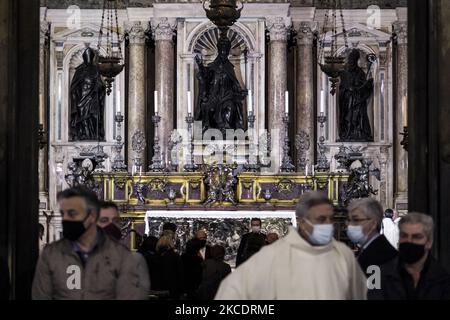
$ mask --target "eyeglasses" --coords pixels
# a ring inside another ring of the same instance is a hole
[[[350,218],[346,219],[346,223],[347,225],[352,224],[359,224],[363,222],[371,220],[370,218],[360,219],[348,219]]]

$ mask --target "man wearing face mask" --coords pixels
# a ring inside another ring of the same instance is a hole
[[[222,282],[216,297],[219,300],[344,300],[362,300],[366,299],[367,288],[366,279],[359,266],[352,251],[344,244],[333,239],[334,229],[332,220],[334,211],[332,203],[323,192],[309,192],[301,195],[296,211],[298,229],[291,227],[287,235],[268,246],[264,247],[238,268]]]
[[[261,231],[262,224],[261,219],[257,218],[251,218],[251,232],[247,233],[242,236],[240,244],[238,248],[236,259],[236,267],[244,263],[249,256],[247,253],[248,249],[248,242],[249,238],[254,238],[253,242],[261,243],[265,243],[265,235]]]
[[[135,258],[128,249],[107,235],[97,224],[99,216],[100,206],[96,195],[92,191],[79,187],[63,190],[57,196],[63,221],[63,239],[50,244],[45,247],[38,261],[32,289],[32,298],[38,300],[63,300],[130,299],[144,299],[148,297],[149,287],[148,272],[143,272],[145,266],[145,260]]]
[[[389,242],[384,235],[380,234],[380,232],[383,216],[383,209],[381,205],[376,199],[369,198],[358,199],[351,202],[348,208],[347,235],[351,241],[360,247],[360,253],[357,259],[363,271],[367,275],[371,274],[368,268],[374,265],[379,266],[389,261],[397,256],[397,251]]]
[[[431,251],[433,244],[433,221],[432,217],[419,213],[410,213],[402,218],[399,223],[399,257],[392,260],[381,266],[381,279],[380,288],[369,290],[368,297],[371,300],[450,300],[450,276],[444,268],[440,266],[436,260],[431,256]]]

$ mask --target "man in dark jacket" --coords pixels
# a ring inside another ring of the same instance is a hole
[[[430,254],[433,243],[433,219],[429,216],[418,213],[411,213],[401,219],[399,223],[400,234],[399,239],[399,256],[382,266],[380,271],[381,280],[378,286],[374,282],[374,288],[370,288],[368,295],[369,300],[450,300],[450,275],[437,262]]]
[[[186,243],[186,248],[185,252],[182,256],[183,268],[185,276],[184,281],[184,288],[188,299],[195,299],[195,294],[201,282],[202,276],[202,264],[204,260],[202,256],[201,251],[206,245],[206,241],[193,238]]]
[[[89,190],[80,187],[76,187],[59,192],[57,197],[63,222],[63,239],[47,245],[40,256],[36,268],[32,289],[32,299],[40,300],[131,300],[148,298],[149,284],[147,266],[145,260],[140,255],[134,254],[121,244],[106,234],[97,224],[99,213],[99,204],[96,194]]]
[[[380,203],[374,199],[370,198],[365,198],[352,201],[349,206],[348,210],[347,235],[351,241],[360,246],[361,250],[357,258],[363,272],[369,277],[372,272],[370,266],[380,266],[396,257],[397,251],[384,236],[380,234],[383,216],[383,209]]]
[[[231,273],[231,269],[230,265],[224,262],[225,252],[225,248],[219,245],[216,245],[210,248],[210,258],[204,261],[203,266],[202,281],[197,292],[197,299],[204,300],[213,300],[216,294],[221,282],[227,275]]]
[[[261,232],[262,221],[258,218],[252,218],[251,221],[251,232],[243,235],[239,246],[236,258],[236,267],[237,267],[241,264],[246,261],[246,258],[248,258],[248,240],[251,235],[252,239],[254,237],[260,238],[262,243],[266,243],[265,242],[266,235]]]

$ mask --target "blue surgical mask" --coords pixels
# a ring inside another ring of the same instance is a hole
[[[309,221],[306,218],[305,221],[313,227],[313,233],[308,235],[311,243],[315,245],[323,246],[329,244],[332,240],[334,232],[334,225],[332,224],[313,224]]]
[[[362,226],[355,226],[349,225],[346,232],[348,237],[352,242],[356,244],[363,245],[367,240],[367,235],[364,234]]]

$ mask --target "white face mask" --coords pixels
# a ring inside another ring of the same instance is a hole
[[[252,226],[251,228],[252,232],[256,233],[260,232],[261,228],[260,226]]]
[[[332,224],[317,224],[315,225],[306,219],[305,220],[306,222],[313,227],[313,233],[308,235],[311,243],[315,245],[323,246],[328,244],[331,242],[334,232],[334,225]]]
[[[366,236],[363,232],[363,229],[361,225],[357,226],[348,225],[347,232],[346,232],[348,237],[353,243],[362,245],[363,244],[367,241],[367,234]]]

